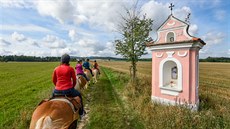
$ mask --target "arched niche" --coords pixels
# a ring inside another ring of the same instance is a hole
[[[166,42],[174,42],[175,40],[175,36],[174,32],[169,32],[168,34],[167,32],[166,38]]]
[[[162,60],[160,64],[160,70],[159,68],[160,73],[159,74],[160,88],[166,90],[175,91],[179,92],[182,91],[182,66],[180,62],[177,59],[173,58],[167,58],[163,60]]]

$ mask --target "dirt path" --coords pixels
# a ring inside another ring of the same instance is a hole
[[[89,116],[90,110],[88,104],[85,105],[85,110],[87,114],[80,120],[78,122],[77,129],[83,129],[89,121]]]
[[[125,129],[142,128],[142,126],[136,118],[137,117],[133,117],[133,114],[124,110],[124,107],[121,99],[119,98],[121,97],[117,92],[114,81],[118,82],[122,80],[117,80],[118,78],[108,71],[104,69],[101,69],[102,73],[100,76],[98,83],[89,87],[85,93],[87,95],[87,99],[90,99],[90,102],[86,102],[85,104],[85,108],[87,113],[85,117],[81,120],[79,120],[77,129],[92,128],[109,129],[107,128],[114,129]]]
[[[88,99],[85,101],[84,108],[84,109],[86,112],[85,116],[80,120],[79,120],[77,125],[77,129],[82,129],[86,126],[89,121],[89,119],[90,107],[89,106],[91,98],[90,93],[87,93],[87,96],[84,97],[83,95],[83,99]],[[88,90],[92,89],[93,88],[89,88]],[[85,98],[86,97],[88,98]]]

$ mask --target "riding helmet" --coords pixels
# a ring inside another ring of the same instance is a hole
[[[67,54],[63,54],[65,55],[62,55],[61,59],[61,63],[64,63],[69,64],[70,58],[71,57]]]

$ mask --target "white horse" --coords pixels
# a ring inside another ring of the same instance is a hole
[[[97,83],[97,80],[99,76],[99,72],[98,69],[93,69],[93,73],[94,75],[93,79],[93,83]]]
[[[84,69],[84,73],[85,73],[87,78],[89,79],[88,84],[89,86],[90,84],[90,82],[92,78],[92,74],[91,74],[90,70],[86,69]]]

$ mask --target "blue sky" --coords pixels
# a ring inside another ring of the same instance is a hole
[[[131,7],[134,1],[135,0],[33,0],[0,0],[0,55],[19,55],[42,56],[60,56],[64,53],[68,53],[73,56],[116,56],[114,53],[114,46],[113,41],[120,36],[116,31],[118,23],[121,22],[120,14],[125,15],[124,6]],[[179,19],[184,20],[187,14],[191,12],[189,33],[194,36],[203,39],[207,44],[200,52],[200,57],[205,58],[209,56],[219,57],[221,56],[230,57],[230,31],[229,22],[230,4],[229,0],[148,0],[139,0],[139,7],[143,13],[154,20],[153,26],[153,30],[150,34],[153,39],[156,39],[156,30],[166,19],[170,13],[168,6],[172,2],[175,6],[173,10],[173,15]],[[151,57],[150,51],[146,50],[150,53],[142,57]]]

